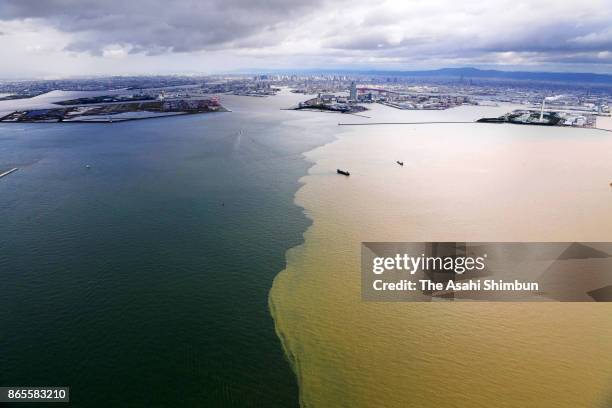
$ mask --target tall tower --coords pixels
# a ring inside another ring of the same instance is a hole
[[[353,80],[351,83],[350,90],[350,100],[353,101],[357,101],[357,91],[356,84]]]

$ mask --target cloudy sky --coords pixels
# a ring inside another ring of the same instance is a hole
[[[0,0],[0,78],[13,78],[116,74],[218,73],[238,70],[314,68],[421,69],[464,66],[517,70],[543,70],[612,73],[612,0],[543,0],[535,1],[499,0],[378,0],[315,0],[303,1],[281,0],[211,0],[189,1],[148,0]]]

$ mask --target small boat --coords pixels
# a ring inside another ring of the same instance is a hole
[[[404,163],[403,161],[397,161],[397,165],[398,163],[401,167],[402,165],[403,167]]]
[[[88,169],[89,169],[92,167],[88,164],[87,164],[84,166]]]
[[[350,176],[350,173],[348,171],[340,170],[342,169],[337,169],[337,173],[342,175],[349,176]]]

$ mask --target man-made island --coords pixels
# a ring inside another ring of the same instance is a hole
[[[331,94],[320,94],[316,97],[299,103],[299,105],[292,109],[299,110],[306,110],[327,111],[343,113],[356,113],[366,111],[366,107],[359,105],[353,100],[344,96],[339,96]]]
[[[0,122],[95,122],[115,122],[131,120],[200,113],[219,112],[227,111],[215,97],[204,99],[177,99],[167,100],[163,99],[125,102],[116,102],[113,97],[96,99],[94,104],[88,100],[63,101],[56,104],[66,105],[70,102],[76,102],[82,104],[55,108],[31,109],[18,110],[0,118]],[[103,99],[111,99],[107,103],[99,104]]]
[[[518,109],[496,118],[481,118],[476,122],[485,123],[507,123],[527,125],[552,126],[566,126],[594,128],[596,123],[596,116],[592,114],[580,112],[537,111],[539,110]]]

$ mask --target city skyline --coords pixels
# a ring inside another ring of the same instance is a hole
[[[499,0],[488,2],[414,1],[406,2],[386,1],[376,5],[363,1],[319,1],[304,3],[271,0],[257,4],[239,0],[166,3],[157,0],[130,2],[109,1],[103,4],[89,1],[58,0],[43,2],[7,0],[0,4],[0,45],[3,49],[3,63],[0,67],[0,78],[15,79],[66,77],[84,75],[211,74],[266,69],[345,69],[408,70],[471,66],[487,69],[531,71],[608,73],[612,71],[612,4],[611,0],[518,2]]]

